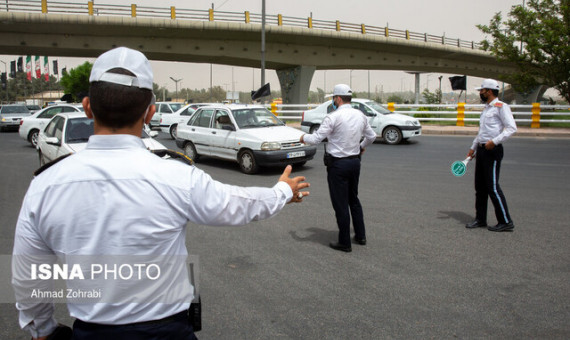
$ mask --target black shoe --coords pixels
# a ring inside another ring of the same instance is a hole
[[[468,228],[472,228],[487,227],[487,223],[485,222],[480,221],[476,219],[475,220],[471,222],[466,224],[465,227]]]
[[[511,220],[511,222],[504,224],[502,224],[500,223],[492,227],[491,227],[486,228],[490,231],[498,232],[509,231],[513,231],[514,227],[514,224]]]
[[[351,246],[346,246],[339,243],[334,242],[336,243],[331,242],[329,245],[331,248],[337,250],[347,252],[351,252],[352,250]]]
[[[354,238],[354,242],[360,245],[366,245],[367,242],[366,239],[367,238],[359,239],[355,237]]]

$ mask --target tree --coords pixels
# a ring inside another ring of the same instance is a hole
[[[89,90],[89,78],[93,64],[89,62],[84,63],[76,68],[72,69],[63,75],[60,82],[65,94],[70,94],[75,102],[79,102],[82,98],[88,94]]]
[[[436,89],[434,93],[430,92],[427,88],[421,93],[424,98],[426,104],[437,104],[441,103],[441,101],[442,95],[440,90]]]
[[[553,87],[570,103],[570,90],[569,86],[570,74],[570,2],[566,0],[529,0],[526,6],[517,5],[512,7],[507,21],[503,22],[501,13],[496,13],[489,25],[476,25],[481,31],[492,36],[492,41],[482,40],[483,49],[491,52],[499,61],[514,63],[517,67],[517,73],[510,75],[505,75],[505,79],[521,92],[525,92],[540,84]]]

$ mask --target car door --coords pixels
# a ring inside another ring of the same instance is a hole
[[[216,109],[215,115],[212,121],[212,126],[210,138],[210,149],[211,155],[222,158],[235,160],[237,157],[237,151],[235,147],[235,126],[231,119],[231,115],[229,111],[224,109]],[[233,128],[233,131],[228,129]]]
[[[211,121],[215,111],[216,110],[212,108],[208,108],[196,113],[196,116],[188,123],[190,132],[188,137],[193,143],[195,147],[198,154],[205,155],[210,155],[210,137],[212,134]]]
[[[374,130],[378,127],[375,125],[379,124],[375,118],[377,116],[375,112],[370,108],[362,103],[354,102],[351,103],[351,104],[353,108],[360,110],[365,116],[367,116],[369,123],[369,124]]]
[[[65,119],[60,116],[56,116],[49,122],[45,129],[44,134],[45,137],[57,137],[60,145],[49,144],[47,143],[42,143],[41,152],[49,161],[53,160],[59,156],[62,140],[63,134],[63,130]]]

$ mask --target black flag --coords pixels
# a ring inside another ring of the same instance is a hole
[[[453,77],[449,77],[449,79],[451,83],[452,90],[466,90],[466,76],[455,76]]]
[[[1,86],[3,90],[5,90],[7,85],[7,76],[5,72],[2,72],[0,76],[1,82]]]
[[[53,60],[53,73],[54,75],[58,75],[58,62],[57,60]]]
[[[10,76],[11,78],[15,78],[16,76],[16,61],[11,61],[10,64]]]
[[[23,57],[19,57],[17,61],[17,70],[18,72],[22,72],[24,71],[23,64]]]
[[[264,85],[256,91],[251,91],[251,98],[253,101],[257,99],[265,96],[269,96],[271,93],[270,87],[270,83],[268,83]]]

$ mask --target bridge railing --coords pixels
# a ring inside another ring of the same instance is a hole
[[[442,122],[454,122],[458,126],[464,126],[465,122],[479,122],[479,117],[484,107],[484,104],[467,104],[463,103],[455,104],[405,104],[390,103],[381,105],[393,112],[404,114],[414,117],[421,121]],[[541,124],[546,124],[554,126],[570,123],[570,105],[542,105],[538,102],[531,105],[510,105],[511,109],[517,123],[529,124],[533,128],[539,128]],[[282,119],[289,120],[301,120],[303,112],[307,110],[313,109],[321,104],[277,104],[274,103],[265,105],[267,108]]]
[[[211,9],[204,10],[176,8],[172,6],[166,7],[141,6],[134,4],[127,5],[107,4],[85,0],[83,4],[51,0],[2,0],[0,4],[0,11],[6,11],[52,13],[76,15],[115,16],[166,18],[177,20],[215,21],[249,23],[260,24],[262,20],[262,15],[248,11],[238,12],[219,11]],[[302,27],[306,28],[375,35],[390,38],[403,39],[454,46],[459,48],[480,49],[482,44],[470,41],[428,34],[377,26],[336,21],[319,20],[312,17],[295,17],[278,15],[266,15],[266,24],[269,25]]]

